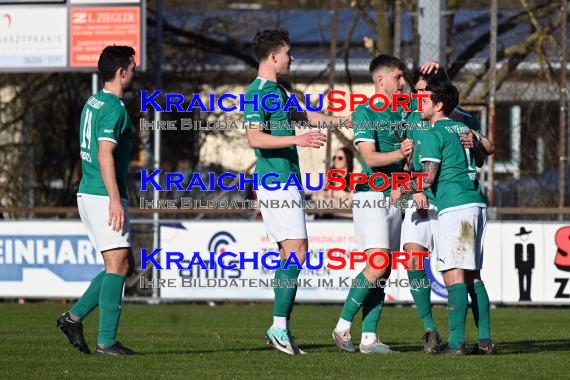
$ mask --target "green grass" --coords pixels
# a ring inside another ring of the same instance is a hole
[[[331,342],[330,333],[338,317],[340,306],[322,306],[300,305],[294,310],[293,331],[299,344],[309,354],[293,357],[276,352],[264,344],[263,335],[271,321],[272,307],[268,304],[227,304],[214,307],[192,304],[162,305],[124,305],[118,339],[128,346],[145,354],[138,357],[103,357],[79,354],[55,327],[55,320],[69,305],[53,303],[37,303],[21,305],[6,303],[0,305],[0,378],[134,378],[182,377],[189,378],[244,378],[265,379],[270,377],[287,378],[434,378],[492,378],[509,376],[510,379],[534,378],[568,378],[570,374],[570,311],[566,309],[497,309],[492,311],[492,335],[500,350],[500,356],[437,357],[424,355],[420,347],[421,325],[414,308],[385,307],[379,329],[381,340],[403,353],[371,356],[338,352]],[[86,337],[91,347],[95,345],[98,316],[96,312],[85,320]],[[435,307],[435,317],[441,331],[447,336],[446,313],[444,307]],[[467,339],[472,343],[476,338],[475,329],[469,314]],[[359,322],[352,330],[359,332]],[[360,334],[354,334],[358,342]]]

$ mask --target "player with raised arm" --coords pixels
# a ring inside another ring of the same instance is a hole
[[[464,147],[458,135],[468,133],[469,129],[466,125],[448,118],[458,104],[458,91],[451,83],[434,81],[429,83],[426,90],[430,97],[423,100],[422,119],[427,120],[433,128],[423,137],[421,159],[423,170],[429,176],[423,180],[424,189],[431,189],[437,202],[438,212],[437,234],[435,255],[448,290],[448,314],[450,333],[447,345],[439,352],[443,354],[461,355],[466,353],[465,342],[465,322],[468,305],[468,292],[475,296],[473,306],[477,312],[475,316],[479,332],[478,353],[493,354],[497,350],[491,339],[488,295],[480,276],[483,257],[483,241],[486,223],[486,202],[476,175],[476,160],[471,149]],[[401,189],[404,194],[419,194],[417,179],[407,183],[408,189]]]
[[[93,247],[103,255],[105,270],[94,278],[85,292],[69,311],[61,315],[57,321],[57,326],[68,338],[71,344],[83,353],[91,353],[83,334],[82,320],[99,305],[99,332],[96,353],[107,355],[132,355],[136,353],[122,345],[116,338],[121,311],[122,296],[125,279],[134,269],[134,260],[130,240],[130,227],[127,198],[128,165],[130,160],[132,124],[122,99],[125,92],[131,91],[135,73],[134,48],[126,46],[107,46],[99,57],[98,68],[101,78],[104,82],[104,89],[89,98],[83,109],[80,126],[80,152],[83,172],[77,196],[79,213]]]
[[[406,209],[401,231],[401,242],[405,251],[409,253],[426,251],[433,252],[437,231],[437,212],[436,199],[431,189],[427,188],[424,192],[416,193],[413,197],[417,204],[429,204],[429,208],[425,209],[411,207]],[[410,286],[410,292],[414,300],[418,314],[422,320],[424,328],[424,334],[422,338],[425,352],[434,353],[441,343],[438,331],[432,316],[431,289],[420,286]],[[470,129],[469,135],[465,134],[460,135],[465,148],[470,148],[476,151],[477,162],[481,164],[484,157],[494,151],[494,145],[486,138],[480,134],[480,126],[476,118],[457,106],[450,117],[467,125]],[[422,172],[422,166],[420,160],[422,156],[422,141],[431,127],[428,120],[421,120],[421,112],[417,110],[415,98],[412,110],[407,119],[409,126],[406,136],[414,142],[414,149],[410,163],[412,172]],[[426,86],[430,83],[448,81],[444,68],[427,73],[425,67],[420,67],[414,73],[413,81],[415,89],[418,93],[426,93]],[[424,269],[419,270],[419,261],[417,256],[412,256],[407,265],[411,268],[406,272],[410,283],[421,284],[427,282],[427,277]],[[399,190],[392,192],[393,199],[397,199],[399,195]]]
[[[393,113],[390,107],[380,112],[373,110],[367,103],[357,107],[352,116],[352,124],[354,132],[354,143],[361,152],[363,172],[368,178],[375,173],[383,173],[390,179],[392,173],[402,171],[404,158],[412,153],[413,143],[409,140],[402,141],[401,131],[380,127],[380,123],[398,123],[402,121],[402,108]],[[338,322],[332,334],[333,343],[341,350],[349,352],[356,352],[351,333],[351,326],[354,318],[362,306],[362,337],[359,348],[361,353],[388,353],[393,352],[389,347],[379,341],[377,335],[377,325],[380,318],[385,296],[384,288],[373,285],[381,278],[388,278],[390,271],[389,265],[384,269],[374,269],[368,261],[366,267],[356,276],[355,281],[348,294]],[[376,252],[390,253],[399,250],[400,238],[401,212],[397,207],[377,208],[367,208],[355,207],[353,211],[354,223],[358,248],[369,257]],[[369,69],[375,88],[375,94],[382,94],[391,100],[393,94],[401,93],[405,84],[405,64],[395,57],[387,55],[379,55],[371,61]],[[367,183],[357,185],[353,197],[353,204],[383,201],[389,199],[391,183],[384,191],[377,191]],[[375,255],[374,264],[379,267],[385,265],[383,256]],[[383,179],[378,177],[374,184],[379,187],[383,185]],[[383,103],[377,102],[374,107],[381,108]]]
[[[287,30],[265,30],[256,34],[253,43],[253,49],[259,61],[258,77],[247,87],[246,100],[252,101],[256,94],[260,103],[265,95],[274,94],[279,96],[279,101],[268,97],[267,106],[274,107],[271,103],[280,103],[276,111],[267,111],[258,103],[257,111],[252,103],[246,104],[244,119],[249,124],[246,130],[249,146],[254,149],[257,160],[255,171],[259,176],[260,182],[263,176],[272,173],[276,175],[268,180],[281,183],[281,189],[270,191],[260,186],[257,195],[260,201],[278,200],[280,202],[286,201],[290,204],[304,200],[304,192],[295,186],[283,187],[292,173],[301,185],[301,177],[297,147],[321,148],[326,140],[326,136],[319,131],[312,131],[297,136],[295,130],[285,127],[291,124],[293,113],[283,111],[288,99],[287,91],[277,82],[280,77],[288,74],[293,59]],[[261,212],[268,237],[278,245],[281,259],[280,268],[275,271],[275,278],[289,282],[299,277],[300,269],[295,264],[284,266],[293,251],[303,266],[305,260],[308,244],[304,209],[299,207],[291,208],[265,208],[261,203]],[[304,353],[298,347],[290,332],[290,318],[298,287],[279,287],[274,288],[275,297],[272,326],[266,331],[266,340],[278,350],[288,354]],[[311,123],[322,122],[332,122],[338,125],[341,119],[306,111],[306,116]],[[283,128],[262,129],[262,123],[282,126]]]

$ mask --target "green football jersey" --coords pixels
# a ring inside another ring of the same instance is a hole
[[[421,162],[432,161],[441,163],[436,183],[432,187],[436,200],[439,214],[446,212],[474,206],[486,207],[484,196],[477,178],[475,159],[471,153],[470,149],[465,149],[460,140],[458,134],[466,133],[470,130],[466,125],[448,118],[444,118],[437,121],[423,139]]]
[[[421,112],[417,110],[418,99],[413,99],[410,107],[412,111],[407,116],[408,127],[407,132],[407,138],[411,139],[414,143],[414,147],[412,155],[412,166],[411,168],[412,172],[423,172],[423,166],[420,161],[422,150],[422,140],[431,128],[428,121],[421,120]],[[423,191],[431,205],[436,206],[436,198],[430,188]]]
[[[297,108],[291,107],[288,112],[284,112],[283,109],[289,98],[284,88],[275,82],[258,77],[248,86],[245,96],[245,100],[253,100],[254,94],[257,94],[259,103],[257,111],[254,111],[254,106],[251,104],[245,104],[244,111],[244,121],[266,123],[270,128],[273,124],[275,127],[265,131],[265,132],[275,136],[294,136],[296,131],[292,128],[286,128],[287,125],[291,126],[291,113]],[[275,173],[279,176],[278,181],[283,183],[287,181],[291,173],[295,174],[301,185],[302,181],[299,164],[299,159],[296,146],[290,146],[286,148],[276,149],[254,149],[257,160],[255,172],[259,174],[259,179],[260,183],[263,176],[269,173]],[[268,98],[265,102],[266,106],[274,108],[278,105],[279,109],[275,111],[266,111],[261,105],[263,97],[269,94],[274,94],[279,96],[279,101],[274,98]],[[268,181],[276,181],[272,176]]]
[[[422,154],[422,141],[431,128],[427,120],[421,120],[421,112],[417,110],[418,99],[413,99],[411,106],[412,112],[408,114],[407,120],[408,124],[407,137],[414,141],[414,148],[412,156],[412,172],[423,172],[423,166],[421,162]],[[478,121],[473,115],[458,107],[453,112],[451,116],[454,120],[458,121],[464,124],[472,130],[480,132],[480,125]],[[431,188],[425,190],[424,193],[432,205],[437,206],[437,201]]]
[[[389,123],[401,123],[403,120],[403,115],[402,108],[399,107],[397,111],[392,112],[389,107],[382,112],[378,112],[371,109],[367,102],[358,106],[352,114],[352,121],[354,133],[354,144],[356,145],[361,142],[369,142],[373,143],[377,152],[389,152],[397,150],[401,148],[401,142],[405,135],[404,131],[399,128],[400,124],[392,124],[391,128]],[[372,168],[368,166],[363,158],[361,157],[362,171],[368,178],[375,173],[381,172],[387,176],[389,181],[389,186],[382,192],[389,197],[391,190],[391,175],[395,172],[402,173],[403,165],[403,160],[386,166]],[[368,182],[361,184],[357,184],[355,191],[376,191],[369,186]],[[374,184],[379,187],[384,185],[384,180],[379,177],[375,179]],[[375,106],[381,108],[384,103],[376,103]]]
[[[83,173],[80,183],[78,192],[87,194],[108,196],[101,174],[98,158],[99,141],[110,141],[118,145],[114,152],[115,174],[121,198],[127,199],[128,164],[130,159],[132,127],[131,121],[123,103],[115,94],[102,90],[89,98],[83,109],[80,124],[80,153]]]

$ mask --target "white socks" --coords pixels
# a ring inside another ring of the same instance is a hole
[[[362,333],[361,344],[365,345],[369,345],[376,342],[377,340],[377,334],[375,333]]]
[[[288,329],[288,322],[286,318],[287,317],[282,317],[274,316],[273,319],[273,327],[281,328],[284,329]]]
[[[350,321],[345,320],[341,318],[339,318],[339,320],[336,326],[335,330],[337,331],[341,331],[350,329],[351,327],[352,322]]]

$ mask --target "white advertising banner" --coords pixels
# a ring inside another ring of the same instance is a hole
[[[532,223],[502,223],[501,228],[501,245],[503,261],[502,280],[502,302],[515,303],[544,302],[545,260],[547,253],[544,244],[544,224]]]
[[[544,302],[551,303],[566,303],[570,304],[570,224],[563,225],[557,224],[544,224],[544,258],[543,262],[544,268],[544,275],[543,282],[544,286],[543,291]]]
[[[167,266],[167,252],[178,252],[184,256],[180,263],[184,269],[178,269],[174,261],[177,257],[171,257],[171,269],[160,270],[160,279],[171,282],[174,287],[161,287],[161,297],[165,299],[210,300],[273,300],[273,291],[270,280],[274,278],[274,269],[264,269],[261,263],[277,266],[278,261],[277,246],[268,241],[262,222],[201,221],[161,226],[162,249],[159,256],[161,265]],[[80,296],[94,276],[103,269],[102,257],[92,247],[80,221],[42,222],[0,222],[0,297],[57,298]],[[492,302],[514,304],[570,304],[570,225],[545,222],[519,223],[488,223],[485,244],[485,255],[482,277]],[[354,277],[363,267],[364,263],[357,263],[353,269],[334,270],[326,267],[329,262],[327,251],[336,248],[347,252],[357,251],[352,222],[308,222],[309,246],[312,252],[307,264],[320,269],[304,269],[299,279],[301,286],[297,294],[297,300],[312,302],[343,302]],[[386,290],[388,302],[412,302],[405,269],[400,268],[393,272]],[[434,302],[446,302],[447,296],[441,275],[433,263],[426,261],[426,267]],[[216,263],[221,256],[224,265],[239,264],[236,268],[224,269]],[[239,268],[240,251],[248,261],[243,269]],[[140,247],[136,247],[135,254],[141,254]],[[198,266],[200,259],[206,268]],[[229,253],[239,255],[234,259]]]
[[[273,300],[273,288],[257,284],[257,280],[270,281],[274,276],[274,270],[263,268],[261,263],[265,262],[269,265],[278,262],[277,246],[268,240],[263,224],[258,222],[205,222],[201,221],[161,227],[161,265],[166,268],[167,252],[182,252],[186,260],[181,265],[188,268],[195,251],[199,253],[206,266],[210,268],[210,252],[214,252],[214,258],[225,252],[236,253],[245,252],[244,258],[252,259],[257,255],[258,268],[253,268],[252,262],[247,262],[244,269],[233,269],[225,270],[216,265],[213,269],[203,269],[198,265],[193,265],[191,270],[185,269],[164,269],[160,271],[160,278],[172,281],[177,286],[161,288],[161,298],[170,299],[218,300],[227,299],[254,300]],[[320,269],[311,270],[305,267],[299,278],[302,284],[297,294],[297,300],[304,301],[333,302],[344,300],[351,284],[351,280],[364,268],[364,263],[356,263],[353,270],[347,266],[343,269],[335,270],[325,267],[329,263],[327,252],[333,248],[347,250],[345,255],[348,264],[348,252],[357,251],[352,222],[323,223],[308,223],[309,247],[312,253],[307,263]],[[386,291],[386,301],[398,301],[401,290],[398,286],[387,284]],[[235,280],[241,285],[242,280],[245,286],[234,287],[226,286],[226,280]],[[222,261],[228,266],[240,259],[228,258]],[[276,252],[264,261],[263,256],[269,252]],[[208,278],[211,284],[221,285],[208,287]],[[184,277],[189,282],[182,286]],[[392,277],[393,282],[398,278],[397,274]],[[334,265],[340,264],[333,260]]]
[[[42,221],[34,222],[0,222],[0,297],[57,298],[78,297],[85,291],[93,277],[104,269],[101,255],[96,253],[89,241],[82,224],[78,221],[66,222],[51,221],[47,223]]]
[[[174,286],[161,288],[161,299],[212,300],[273,300],[273,289],[257,280],[270,281],[274,276],[274,270],[253,267],[250,262],[245,264],[245,269],[223,269],[216,265],[210,265],[210,252],[214,252],[213,256],[214,262],[223,252],[246,252],[245,257],[253,259],[256,251],[260,264],[265,253],[278,249],[267,239],[262,222],[208,222],[200,221],[160,227],[162,247],[160,263],[166,265],[166,252],[180,252],[185,256],[183,267],[187,268],[192,260],[194,252],[198,252],[208,269],[202,269],[197,265],[191,265],[191,269],[176,269],[175,265],[160,271],[160,278],[171,282]],[[570,303],[570,242],[570,226],[541,222],[521,223],[495,222],[487,224],[484,248],[485,252],[482,275],[491,303]],[[343,302],[350,287],[350,280],[363,268],[363,264],[357,264],[354,269],[333,270],[326,267],[328,250],[335,248],[348,251],[357,251],[352,222],[311,222],[307,224],[311,254],[309,264],[318,265],[322,254],[322,264],[318,270],[304,269],[300,277],[302,287],[298,290],[297,299],[301,301],[334,302]],[[386,302],[412,302],[405,270],[401,267],[392,273],[391,282],[386,289]],[[426,270],[432,289],[432,301],[437,302],[447,302],[447,292],[436,263],[426,259]],[[223,260],[226,266],[238,262],[239,258],[227,258]],[[268,265],[277,258],[276,254],[267,258]]]
[[[23,68],[30,69],[67,67],[67,47],[68,39],[67,16],[67,7],[63,6],[41,7],[0,6],[0,68]]]

